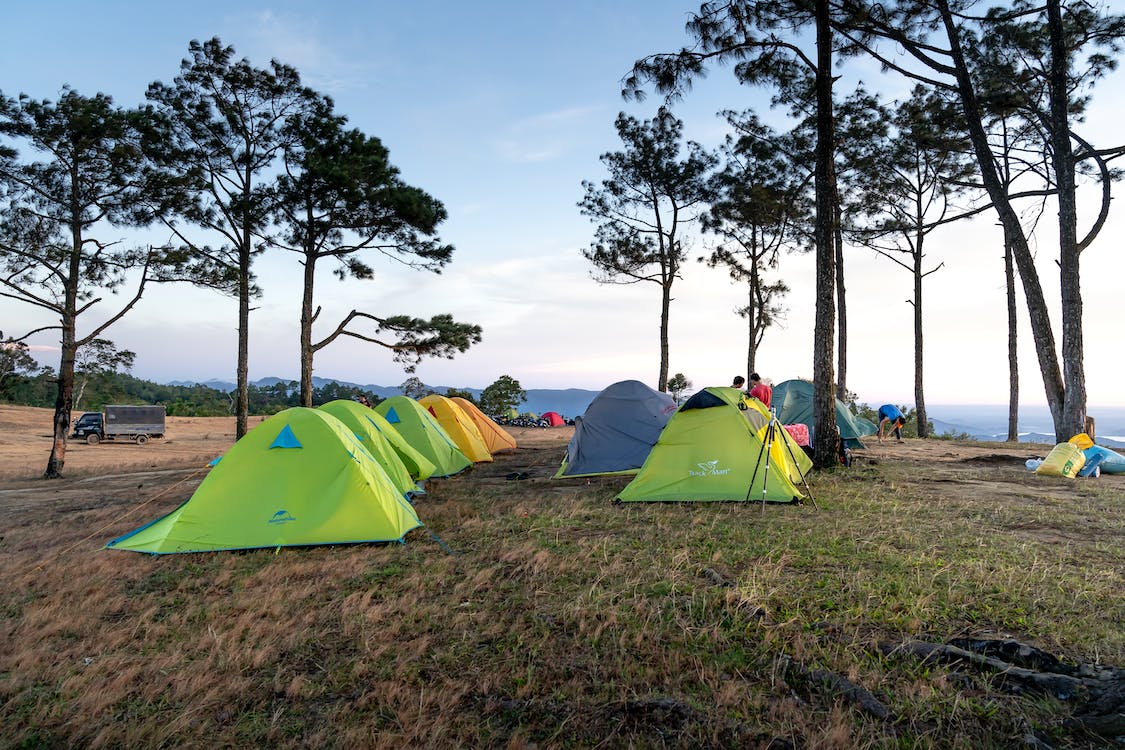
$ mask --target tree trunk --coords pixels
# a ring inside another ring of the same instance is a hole
[[[61,320],[60,361],[57,384],[55,411],[53,416],[52,447],[44,474],[45,479],[60,478],[64,467],[71,416],[75,373],[77,308],[78,286],[80,282],[81,264],[83,246],[82,229],[77,217],[71,225],[72,248],[69,259],[65,287],[64,312]]]
[[[89,380],[89,373],[85,374],[80,382],[76,382],[76,392],[73,398],[73,409],[77,410],[81,408],[81,404],[84,394],[84,392]]]
[[[842,215],[838,186],[835,192],[835,229],[834,233],[835,253],[836,302],[837,306],[837,347],[838,345],[836,379],[837,383],[836,398],[843,402],[847,401],[846,371],[847,363],[847,331],[846,294],[844,282]]]
[[[313,407],[313,386],[312,382],[313,360],[312,333],[316,251],[304,253],[304,278],[300,325],[299,355],[300,359],[300,405],[309,408]]]
[[[671,280],[662,283],[662,297],[660,331],[660,346],[661,352],[660,369],[658,379],[658,391],[667,392],[667,387],[669,364],[669,324],[671,295]]]
[[[755,372],[756,368],[757,330],[755,314],[756,304],[756,296],[752,281],[748,294],[748,305],[747,309],[748,327],[748,347],[746,377]]]
[[[239,269],[238,292],[239,299],[238,326],[237,378],[235,405],[236,411],[236,440],[241,439],[248,431],[248,327],[250,296],[250,238],[248,229],[244,232],[243,245],[239,250]]]
[[[922,272],[924,234],[919,230],[916,239],[913,274],[914,284],[913,313],[914,317],[914,384],[917,433],[919,438],[929,437],[928,422],[924,394],[923,319],[923,270]]]
[[[1051,53],[1049,79],[1051,151],[1056,182],[1058,189],[1062,339],[1062,351],[1065,391],[1061,418],[1055,421],[1056,441],[1062,442],[1083,431],[1085,422],[1086,394],[1084,370],[1083,309],[1080,280],[1080,254],[1078,249],[1075,168],[1069,125],[1068,56],[1059,0],[1046,0]]]
[[[814,408],[814,464],[818,469],[837,466],[839,437],[835,417],[835,380],[833,372],[833,328],[835,321],[834,287],[835,273],[834,229],[835,179],[833,152],[834,127],[832,93],[832,39],[828,0],[816,0],[816,17],[817,70],[816,75],[817,129],[815,181],[816,221],[815,229],[816,261],[816,303],[813,350]]]
[[[1017,335],[1017,305],[1013,261],[1011,246],[1007,233],[1005,231],[1005,274],[1007,297],[1008,327],[1008,354],[1010,385],[1007,441],[1012,442],[1018,442],[1018,411],[1019,385]]]
[[[1021,278],[1031,326],[1033,341],[1044,385],[1045,394],[1058,435],[1062,426],[1065,389],[1057,357],[1053,332],[1045,299],[1031,252],[1017,214],[1011,205],[1005,187],[1000,179],[983,125],[981,108],[961,48],[961,39],[947,0],[936,0],[950,46],[964,118],[963,122],[971,139],[983,183],[996,209],[1005,231],[1010,238],[1015,262]]]
[[[53,443],[47,466],[43,476],[47,480],[61,477],[65,461],[71,416],[74,380],[75,346],[75,317],[68,314],[64,320],[61,343],[61,356],[57,384],[57,391],[53,421]]]

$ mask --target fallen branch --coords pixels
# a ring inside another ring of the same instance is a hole
[[[781,655],[784,677],[789,687],[797,688],[790,681],[790,675],[809,685],[818,685],[828,690],[830,694],[840,697],[850,702],[866,713],[880,720],[889,721],[894,719],[893,713],[867,689],[838,674],[824,670],[810,670],[787,656]]]
[[[965,663],[994,673],[1000,679],[1049,694],[1061,700],[1082,699],[1081,704],[1067,724],[1104,737],[1119,737],[1125,734],[1125,669],[1086,665],[1071,666],[1063,663],[1051,654],[1014,640],[995,640],[957,639],[970,649],[951,644],[936,644],[913,640],[897,644],[881,644],[880,649],[886,656],[904,654],[920,658],[925,663]],[[1042,668],[1037,670],[1015,665],[1012,660]],[[991,655],[1000,653],[1005,659]]]
[[[947,663],[964,662],[993,672],[1004,679],[1042,691],[1062,700],[1068,700],[1085,694],[1088,690],[1099,686],[1098,681],[1050,672],[1041,672],[1016,666],[1003,660],[950,645],[911,640],[898,644],[881,644],[880,649],[885,655],[892,656],[905,653],[919,658],[925,663]]]

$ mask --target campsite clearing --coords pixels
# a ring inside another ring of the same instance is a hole
[[[1125,475],[1072,481],[1038,476],[1023,468],[1026,458],[1045,455],[1050,446],[942,441],[868,442],[852,468],[811,477],[817,505],[609,503],[630,477],[552,479],[573,428],[511,429],[520,447],[450,479],[431,481],[415,507],[426,528],[410,531],[404,545],[361,545],[154,557],[102,549],[105,542],[170,511],[192,494],[210,461],[233,443],[234,419],[168,418],[168,438],[143,445],[69,445],[63,480],[40,480],[50,447],[48,410],[3,406],[0,420],[0,747],[79,746],[483,747],[629,746],[648,747],[1101,747],[1115,709],[1097,709],[1091,698],[1125,662]],[[1065,700],[974,663],[924,662],[918,642],[947,645],[956,638],[1018,640],[1085,668]]]

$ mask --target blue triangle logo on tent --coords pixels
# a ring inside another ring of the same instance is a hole
[[[394,424],[401,423],[401,420],[398,415],[394,407],[390,407],[386,415],[387,422]]]
[[[290,426],[286,424],[269,447],[269,449],[278,448],[301,448],[303,447],[292,431]]]

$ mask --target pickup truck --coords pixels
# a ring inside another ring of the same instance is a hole
[[[140,444],[146,443],[150,437],[163,437],[165,430],[165,406],[106,405],[103,412],[85,412],[74,422],[73,439],[84,439],[89,445],[95,445],[104,440],[130,440]]]

